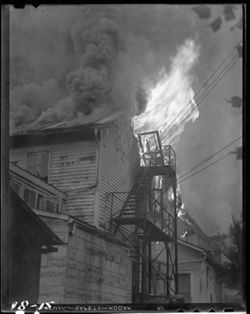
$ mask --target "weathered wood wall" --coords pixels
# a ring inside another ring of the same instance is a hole
[[[132,127],[125,122],[120,121],[119,124],[114,124],[101,130],[100,151],[100,158],[98,178],[99,186],[98,190],[96,207],[97,219],[100,228],[108,230],[111,216],[111,209],[109,205],[108,198],[111,192],[129,192],[134,182],[134,178],[139,166],[139,154],[136,140],[132,131]],[[116,210],[120,210],[117,207]]]
[[[52,300],[58,303],[79,303],[83,304],[92,303],[131,303],[131,260],[130,260],[127,247],[120,244],[96,230],[88,231],[92,227],[80,228],[78,223],[71,233],[72,228],[65,219],[59,219],[51,217],[42,218],[67,244],[60,246],[58,252],[46,254],[43,258],[41,265],[40,293],[39,302],[51,301]]]
[[[75,142],[69,143],[45,146],[28,147],[10,150],[10,161],[15,162],[20,167],[24,169],[26,168],[26,161],[27,153],[42,151],[49,151],[48,179],[48,183],[54,186],[67,194],[67,198],[66,211],[67,213],[81,218],[87,222],[92,224],[93,222],[95,202],[95,189],[97,181],[96,163],[97,147],[95,142]]]

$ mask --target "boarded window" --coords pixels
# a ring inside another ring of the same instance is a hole
[[[24,192],[24,200],[27,205],[31,208],[33,209],[35,208],[35,204],[36,194],[34,191],[27,189],[25,189]]]
[[[188,273],[184,273],[182,274],[178,274],[178,286],[179,290],[178,294],[182,295],[184,298],[185,302],[191,303],[191,287],[190,274]]]
[[[43,151],[45,152],[41,152],[29,153],[27,155],[27,170],[32,174],[36,176],[42,180],[46,182],[48,181],[48,170],[49,152],[47,151]]]

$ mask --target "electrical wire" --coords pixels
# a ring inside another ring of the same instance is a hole
[[[231,55],[234,51],[236,48],[237,50],[242,41],[239,41],[237,44],[226,57],[221,63],[220,61],[220,63],[215,70],[203,84],[200,88],[196,94],[197,97],[202,90],[208,83],[213,77],[220,68],[224,65],[227,60]],[[175,118],[171,121],[169,126],[168,127],[164,132],[164,134],[166,130],[166,133],[168,129],[172,127],[171,126],[173,123],[183,111],[183,110],[179,112]],[[185,107],[188,107],[191,101],[189,101]]]
[[[197,108],[200,104],[211,91],[232,67],[235,64],[239,57],[238,55],[233,57],[233,58],[215,78],[206,89],[202,91],[203,87],[208,85],[208,82],[215,76],[218,71],[225,63],[229,57],[234,51],[236,49],[240,46],[241,42],[241,40],[227,56],[219,65],[216,69],[210,76],[203,84],[196,94],[197,100]],[[161,135],[161,137],[164,137],[163,140],[165,139],[165,134],[168,135],[172,133],[173,133],[173,129],[174,129],[181,124],[180,123],[184,121],[184,120],[193,109],[193,108],[189,109],[185,114],[185,108],[188,108],[188,106],[192,101],[191,99],[186,105],[183,112],[183,108],[171,122],[169,126],[167,128]],[[179,124],[174,125],[172,129],[171,128],[171,127],[180,115],[183,115],[182,119]],[[200,97],[199,93],[201,93]]]
[[[216,80],[210,87],[209,85],[209,89],[205,90],[204,93],[198,101],[197,99],[196,107],[200,106],[201,103],[208,95],[214,88],[218,83],[226,74],[233,66],[237,61],[238,60],[238,56],[231,61],[231,62],[219,75],[216,79]],[[184,115],[179,123],[173,126],[173,128],[169,131],[163,140],[163,142],[166,138],[166,137],[170,137],[176,128],[179,127],[182,123],[187,117],[193,109],[192,107],[188,112]]]
[[[241,136],[239,136],[228,144],[224,146],[220,149],[205,159],[201,162],[199,163],[189,170],[188,170],[180,175],[178,179],[179,180],[186,176],[186,175],[199,167],[217,155],[223,151],[241,138],[243,137]]]
[[[202,168],[191,175],[184,178],[177,183],[181,183],[194,176],[204,170],[218,162],[224,159],[229,156],[229,153],[227,153],[227,154],[219,158],[213,162]]]
[[[208,95],[217,84],[225,75],[232,67],[236,62],[237,60],[233,62],[224,74],[224,75],[220,77],[210,89],[210,91],[209,89],[200,101],[196,104],[196,107],[198,107],[201,103]],[[168,137],[172,136],[173,132],[184,122],[190,113],[193,109],[192,108],[184,115],[179,123],[173,126],[173,127],[167,135],[163,141]]]

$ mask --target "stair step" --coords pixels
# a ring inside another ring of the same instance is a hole
[[[139,173],[135,179],[135,180],[134,184],[128,197],[126,200],[122,209],[121,216],[120,214],[119,218],[125,217],[124,218],[131,216],[129,217],[134,217],[136,214],[136,206],[137,204],[142,202],[145,198],[145,196],[151,184],[151,176],[145,175],[144,169],[140,174]]]
[[[122,218],[130,216],[131,217],[135,217],[135,213],[134,212],[132,213],[123,214],[120,218]]]
[[[125,215],[129,214],[133,214],[131,213],[135,214],[136,211],[126,211],[121,215],[127,214]]]

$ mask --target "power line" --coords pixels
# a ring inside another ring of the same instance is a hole
[[[210,88],[210,90],[208,90],[207,89],[206,94],[202,95],[202,99],[199,100],[199,102],[197,102],[196,107],[198,107],[201,103],[208,95],[217,84],[226,74],[232,67],[236,62],[238,60],[233,60],[233,61],[223,74],[223,75],[219,77],[215,83]],[[193,109],[191,108],[183,117],[179,123],[173,126],[173,127],[167,135],[169,136],[173,133],[175,129],[179,127],[179,126],[186,118]]]
[[[209,88],[206,90],[205,90],[203,95],[201,95],[201,98],[197,101],[196,106],[197,108],[201,103],[208,95],[212,90],[218,83],[226,74],[238,60],[238,57],[237,57],[232,60],[231,60],[230,64],[227,65],[227,69],[226,67],[219,75]],[[184,115],[178,124],[174,125],[172,129],[168,132],[165,138],[168,136],[170,136],[173,132],[186,118],[193,109],[192,107],[191,110],[190,108],[186,114],[184,114]],[[183,114],[183,111],[182,112]]]
[[[217,155],[221,152],[225,150],[225,149],[229,147],[234,143],[239,140],[242,136],[240,136],[238,137],[226,145],[224,146],[220,149],[205,159],[201,162],[199,163],[189,170],[188,170],[179,176],[178,180],[182,179],[185,175],[191,172],[199,167],[203,164],[205,163]]]
[[[217,67],[215,70],[203,84],[200,88],[196,94],[197,96],[202,90],[208,83],[216,73],[224,64],[230,56],[234,51],[236,48],[237,50],[242,41],[239,41],[238,43],[231,51],[226,57]],[[173,123],[177,118],[183,111],[180,111],[177,115],[171,122],[169,126],[164,133],[170,128]],[[185,107],[187,107],[190,103],[192,101],[189,101]]]
[[[214,87],[224,76],[231,68],[238,59],[239,56],[234,56],[232,60],[226,66],[218,75],[211,84],[208,88],[202,91],[203,87],[205,87],[211,79],[215,76],[218,71],[225,63],[230,56],[234,51],[236,49],[240,46],[241,42],[240,40],[239,42],[219,65],[216,69],[203,84],[196,94],[196,97],[199,97],[199,93],[201,93],[200,98],[197,102],[197,106],[198,106],[198,102],[201,102],[208,94]],[[170,132],[172,133],[172,131],[171,127],[176,120],[179,116],[184,114],[185,110],[192,101],[191,99],[186,105],[184,108],[184,112],[182,109],[171,122],[167,129],[163,132],[161,136],[165,136],[163,135]],[[182,122],[193,109],[191,107],[180,122]],[[178,124],[174,126],[175,129],[178,125]]]
[[[218,162],[224,159],[229,156],[229,153],[227,153],[227,154],[219,158],[213,162],[202,168],[191,175],[184,178],[177,183],[179,183],[183,182],[197,174],[202,171]]]

